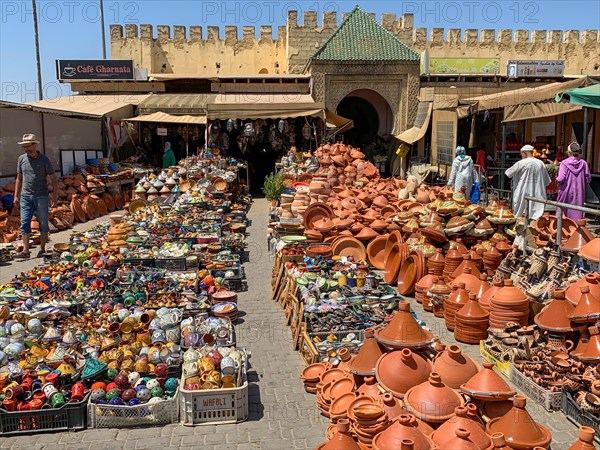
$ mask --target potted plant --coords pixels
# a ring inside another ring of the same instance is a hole
[[[271,173],[266,177],[263,185],[262,190],[266,198],[270,201],[272,206],[275,206],[280,196],[284,191],[286,187],[285,183],[285,179],[283,175],[275,173]]]

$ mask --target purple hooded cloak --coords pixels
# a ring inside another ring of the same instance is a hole
[[[589,167],[586,161],[578,157],[571,156],[562,161],[559,168],[559,173],[556,179],[559,185],[558,201],[564,203],[580,206],[584,206],[586,184],[591,183],[591,177]],[[583,218],[584,214],[576,210],[563,209],[565,215],[575,221]]]

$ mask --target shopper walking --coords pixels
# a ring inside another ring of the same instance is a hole
[[[166,142],[164,147],[163,158],[163,168],[168,168],[176,165],[178,163],[177,162],[174,151],[172,150],[170,142]]]
[[[557,201],[560,202],[578,206],[583,206],[585,202],[585,197],[586,185],[591,182],[591,176],[589,167],[586,161],[581,158],[581,147],[575,141],[568,146],[568,157],[560,163],[558,176],[556,180],[559,185]],[[584,217],[584,213],[570,209],[564,209],[563,211],[566,216],[576,221]]]
[[[542,200],[546,200],[546,188],[551,181],[544,163],[538,159],[533,157],[534,148],[530,145],[524,145],[520,151],[522,159],[506,170],[506,175],[513,180],[513,214],[519,218],[524,213],[527,220],[534,220],[540,217],[544,211],[544,204],[538,202],[526,201],[527,196]]]
[[[466,155],[466,149],[462,146],[458,146],[456,149],[456,156],[453,162],[452,167],[451,174],[449,179],[447,185],[453,187],[455,192],[459,192],[462,187],[466,187],[466,198],[469,199],[471,195],[471,191],[474,183],[474,166],[472,158]]]
[[[52,163],[47,157],[38,151],[39,142],[34,134],[25,134],[20,144],[26,152],[18,158],[14,201],[16,207],[20,209],[21,229],[23,241],[23,250],[16,257],[20,259],[30,259],[30,245],[31,223],[34,214],[39,224],[40,238],[40,250],[37,257],[42,257],[45,252],[49,229],[49,217],[50,197],[48,187],[48,178],[53,185],[52,200],[52,206],[56,206],[56,198],[58,190],[57,180]]]

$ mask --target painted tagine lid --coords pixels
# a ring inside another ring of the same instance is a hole
[[[554,293],[554,299],[548,304],[535,316],[534,321],[540,329],[551,332],[560,333],[569,333],[574,331],[571,325],[569,318],[573,313],[574,309],[572,305],[566,300],[566,291],[563,289],[557,289]]]
[[[430,437],[439,448],[457,449],[464,448],[459,445],[450,446],[460,429],[467,431],[469,434],[469,440],[475,444],[475,448],[482,449],[493,449],[492,442],[489,436],[485,433],[484,428],[481,423],[474,420],[468,416],[468,408],[460,406],[455,409],[455,415],[448,420],[437,429]],[[460,445],[460,442],[455,443]]]
[[[448,348],[438,355],[433,364],[433,369],[441,378],[442,383],[453,389],[458,389],[461,385],[469,380],[480,371],[480,366],[473,360],[469,357],[463,354],[461,348],[455,344],[451,344]]]
[[[478,400],[488,400],[495,401],[506,400],[516,394],[516,391],[509,386],[493,369],[495,364],[485,361],[482,370],[476,374],[464,384],[460,386],[460,390],[471,397]]]
[[[381,386],[398,398],[403,398],[405,394],[410,388],[426,381],[432,371],[432,367],[431,363],[409,349],[403,349],[399,351],[394,351],[384,354],[377,362],[375,373],[377,380]]]
[[[439,374],[433,371],[430,376],[428,381],[420,384],[410,389],[406,394],[404,399],[406,408],[417,417],[427,422],[434,423],[442,423],[450,418],[453,414],[457,406],[464,406],[464,400],[457,392],[443,383]]]
[[[376,371],[375,368],[379,359],[383,355],[384,350],[374,337],[374,329],[366,329],[364,332],[365,340],[358,353],[348,364],[348,368],[353,374],[366,376],[369,375],[375,375]]]
[[[390,323],[385,328],[379,329],[375,332],[375,338],[382,344],[392,348],[407,348],[416,349],[425,347],[431,344],[434,340],[432,333],[423,329],[410,312],[410,303],[407,301],[399,303],[399,310]]]
[[[534,421],[525,408],[526,406],[526,397],[520,394],[516,394],[513,400],[513,408],[508,413],[501,417],[493,419],[487,424],[486,430],[489,434],[497,432],[503,433],[506,442],[508,446],[515,450],[524,450],[539,446],[544,448],[548,447],[551,441],[551,434],[544,426]]]
[[[429,450],[435,447],[433,441],[418,429],[414,416],[407,414],[403,414],[398,417],[390,427],[376,435],[372,442],[372,449],[377,450],[402,449],[402,440],[409,440],[413,441],[413,450]]]

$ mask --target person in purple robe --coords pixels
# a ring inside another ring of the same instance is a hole
[[[569,157],[565,159],[560,163],[558,175],[556,179],[559,185],[558,202],[566,203],[572,205],[583,206],[585,201],[586,185],[591,182],[591,176],[589,167],[586,161],[581,158],[581,147],[575,142],[568,145],[568,151]],[[584,217],[584,213],[570,209],[563,209],[564,214],[569,218],[576,221]]]

